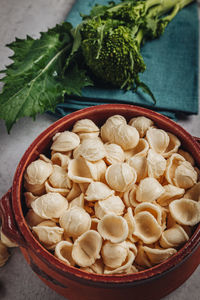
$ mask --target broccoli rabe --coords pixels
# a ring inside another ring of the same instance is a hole
[[[101,78],[105,81],[121,88],[131,89],[138,80],[138,73],[145,71],[145,65],[142,57],[140,53],[140,45],[143,35],[142,29],[139,31],[136,36],[132,37],[131,29],[124,25],[112,26],[109,21],[102,21],[98,28],[102,28],[102,31],[96,31],[96,36],[94,36],[93,27],[95,20],[92,19],[88,21],[86,25],[82,29],[84,34],[87,27],[88,38],[83,40],[81,46],[83,55],[88,66],[94,73],[97,77]],[[96,21],[99,25],[99,19],[96,19]],[[104,37],[101,39],[101,35]]]
[[[113,1],[107,6],[96,5],[92,10],[90,16],[84,16],[82,24],[80,28],[82,39],[80,46],[81,51],[86,64],[96,77],[100,79],[104,82],[110,83],[114,86],[127,90],[131,89],[136,90],[138,86],[141,86],[145,92],[149,93],[153,99],[153,95],[148,87],[144,83],[140,82],[139,73],[143,73],[146,67],[142,56],[140,52],[140,46],[147,40],[157,38],[162,35],[167,25],[183,7],[195,0],[148,0],[144,1],[130,0],[124,1],[116,5]]]

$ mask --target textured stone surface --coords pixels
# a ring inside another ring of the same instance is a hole
[[[0,0],[0,70],[12,61],[8,58],[12,53],[5,45],[13,41],[15,37],[23,38],[28,34],[34,37],[38,37],[40,31],[44,31],[62,21],[75,1],[71,0]],[[6,192],[12,184],[12,179],[15,171],[20,159],[24,152],[37,135],[50,125],[56,118],[45,114],[37,117],[35,122],[28,118],[21,119],[13,128],[10,135],[7,134],[4,123],[0,120],[0,197]],[[19,249],[11,249],[12,255],[7,264],[2,268],[0,268],[0,299],[5,300],[60,300],[65,298],[58,295],[43,284],[31,270],[24,259]],[[163,299],[167,300],[198,300],[200,293],[200,266],[185,283],[175,291]],[[178,122],[181,125],[193,135],[200,136],[200,115],[180,119]]]

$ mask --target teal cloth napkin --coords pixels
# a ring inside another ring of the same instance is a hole
[[[125,92],[115,88],[106,89],[97,87],[88,87],[83,89],[82,93],[82,97],[67,97],[65,103],[59,104],[56,109],[57,116],[63,116],[73,111],[90,106],[107,103],[124,103],[133,104],[149,108],[164,114],[174,119],[176,118],[176,113],[181,112],[189,114],[198,114],[198,39],[199,35],[198,28],[198,12],[197,3],[195,2],[180,11],[176,17],[172,20],[165,30],[164,35],[157,39],[152,41],[148,41],[141,49],[142,54],[146,65],[146,71],[140,75],[140,79],[148,85],[152,91],[158,103],[154,105],[150,97],[139,88],[137,94],[131,91]],[[107,0],[77,0],[67,17],[67,21],[71,22],[74,27],[82,21],[79,13],[88,14],[90,10],[96,3],[103,4],[108,4]]]

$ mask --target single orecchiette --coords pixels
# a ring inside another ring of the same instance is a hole
[[[52,164],[44,162],[43,160],[39,159],[33,162],[27,167],[24,177],[27,183],[31,185],[42,185],[47,179],[51,174],[53,171],[53,169]]]
[[[73,244],[68,241],[63,241],[58,242],[55,247],[55,256],[67,264],[70,265],[74,266],[75,264],[75,263],[72,257],[72,252]]]
[[[164,192],[157,200],[157,201],[160,205],[165,206],[169,205],[170,202],[176,199],[180,198],[184,195],[185,191],[184,189],[180,188],[170,184],[166,185],[163,186],[163,187],[165,191]]]
[[[73,159],[69,162],[68,173],[69,178],[74,182],[78,183],[91,182],[92,182],[92,177],[91,172],[86,160],[84,158],[80,157],[76,159]]]
[[[49,177],[49,179],[48,179],[52,187],[59,188],[71,188],[67,172],[61,167],[57,165],[53,165],[53,171],[51,175]]]
[[[191,199],[195,201],[199,201],[200,203],[200,182],[197,183],[185,193],[184,198]]]
[[[130,273],[130,271],[129,271],[132,266],[133,262],[135,258],[135,256],[132,251],[129,251],[125,261],[124,262],[120,267],[114,269],[107,267],[105,267],[104,272],[104,274],[113,274],[126,273]]]
[[[51,221],[45,221],[35,226],[33,226],[32,229],[33,231],[37,236],[40,242],[47,246],[52,246],[61,241],[64,230],[64,229],[57,226],[55,222]]]
[[[132,118],[129,122],[128,124],[135,127],[138,131],[140,135],[140,137],[144,137],[146,135],[146,131],[151,127],[153,126],[153,121],[150,119],[143,116],[139,116],[139,117]]]
[[[117,163],[108,167],[106,171],[105,177],[108,184],[112,189],[116,191],[123,192],[127,190],[130,185],[135,183],[137,178],[137,174],[135,170],[126,163]]]
[[[104,145],[106,151],[106,155],[105,158],[106,162],[110,165],[116,163],[124,162],[125,157],[123,149],[118,145],[113,143],[109,144],[108,143]]]
[[[183,227],[177,224],[174,225],[174,226],[168,229],[163,232],[159,241],[160,245],[164,248],[177,247],[188,241],[189,238]]]
[[[137,145],[139,141],[139,134],[137,130],[133,127],[125,124],[120,124],[116,129],[113,134],[114,134],[114,142],[122,147],[122,149],[127,150],[131,149],[137,146]]]
[[[187,189],[193,186],[197,181],[197,173],[190,163],[188,161],[184,161],[178,166],[177,167],[174,174],[174,181],[175,185],[181,188]]]
[[[14,242],[9,239],[2,231],[2,229],[0,229],[0,240],[5,246],[9,248],[18,247],[18,245]]]
[[[68,131],[63,131],[65,132],[57,133],[53,138],[53,142],[51,146],[51,150],[53,150],[57,152],[66,152],[70,151],[74,149],[79,145],[80,141],[80,139],[78,135],[72,132]]]
[[[141,239],[144,243],[149,244],[156,242],[160,237],[162,232],[162,228],[161,227],[158,223],[154,217],[150,212],[146,211],[144,211],[137,213],[134,217],[135,223],[135,227],[133,231],[133,234]]]
[[[114,194],[114,191],[110,189],[107,185],[101,182],[91,182],[88,187],[85,194],[86,195],[85,198],[87,201],[94,201],[103,200],[109,197]]]
[[[164,189],[160,183],[154,178],[153,178],[148,177],[141,180],[138,187],[136,191],[136,200],[140,202],[150,202],[154,201],[160,197],[164,192]]]
[[[63,212],[67,209],[68,205],[68,201],[63,196],[58,193],[47,193],[38,198],[33,202],[32,202],[31,206],[33,210],[36,214],[42,218],[46,219],[59,218]]]
[[[166,167],[166,161],[165,159],[161,154],[157,153],[152,149],[151,148],[148,152],[147,158],[147,162],[148,174],[149,177],[158,178],[164,174]]]
[[[173,255],[177,252],[174,248],[162,249],[155,249],[145,246],[144,245],[143,249],[150,261],[152,265],[154,265],[162,262],[167,259]]]
[[[53,152],[51,159],[53,163],[53,164],[61,166],[64,170],[67,170],[70,159],[69,156],[58,152],[54,153]]]
[[[84,139],[79,146],[75,149],[73,154],[75,159],[76,158],[82,157],[89,161],[97,161],[104,158],[106,155],[106,150],[105,150],[103,142],[98,138],[95,138],[91,139]]]
[[[69,209],[64,211],[59,220],[60,226],[64,229],[66,234],[70,237],[72,237],[76,238],[82,234],[90,229],[91,224],[91,220],[90,216],[83,208],[76,206],[74,206]]]
[[[177,152],[181,144],[180,140],[174,135],[171,133],[167,132],[167,133],[169,137],[169,142],[168,146],[163,154],[163,155],[166,159],[168,157],[173,153]]]
[[[184,225],[188,225],[193,226],[200,222],[200,202],[197,202],[193,200],[185,198],[183,198],[176,200],[172,201],[169,205],[169,209],[172,216],[177,222],[178,223]]]
[[[166,172],[165,176],[168,182],[181,188],[187,189],[193,186],[197,181],[197,173],[193,166],[187,161],[184,158],[184,157],[176,153],[171,155],[167,162]]]
[[[154,216],[160,226],[162,223],[162,209],[159,205],[149,202],[143,202],[136,206],[136,207],[134,211],[134,213],[135,215],[140,212],[145,211],[150,213]]]
[[[2,242],[0,239],[0,267],[2,267],[7,261],[10,255],[7,248]]]
[[[99,129],[93,121],[89,119],[82,119],[80,120],[79,120],[75,123],[73,127],[72,132],[79,133],[84,133],[99,132]]]
[[[101,252],[104,264],[108,267],[109,267],[114,269],[120,267],[124,262],[128,254],[129,249],[128,248],[126,244],[126,242],[117,243],[113,243],[109,241],[106,241],[102,247]]]
[[[124,152],[125,156],[125,159],[128,160],[130,158],[138,156],[146,156],[147,152],[148,152],[149,146],[148,142],[143,138],[140,138],[138,144],[137,143],[136,147],[132,148],[131,149]]]
[[[113,196],[111,196],[104,200],[101,200],[95,203],[95,214],[97,217],[97,218],[101,219],[107,214],[113,213],[117,215],[122,215],[124,211],[125,206],[123,202],[119,196],[111,195]]]
[[[148,142],[150,146],[155,152],[162,154],[165,152],[169,144],[169,139],[170,141],[168,134],[164,130],[151,127],[151,129],[150,127],[146,133],[146,137]]]
[[[39,184],[29,184],[25,179],[24,182],[24,186],[26,190],[26,191],[31,193],[35,196],[40,196],[44,194],[45,192],[45,183]]]
[[[110,213],[110,214],[104,216],[99,222],[97,226],[97,229],[101,236],[106,240],[108,240],[112,242],[113,243],[119,243],[125,241],[128,235],[129,231],[128,225],[125,219],[125,218]]]
[[[123,116],[119,115],[115,115],[110,117],[109,117],[101,128],[101,137],[103,141],[104,142],[108,142],[113,143],[114,141],[114,132],[117,127],[122,124],[127,124],[126,121],[126,120]]]
[[[76,264],[82,267],[84,267],[91,266],[96,260],[100,258],[100,252],[102,245],[102,239],[100,235],[97,231],[92,230],[88,230],[76,239],[73,245],[72,252],[72,257]]]
[[[137,175],[137,177],[136,182],[140,182],[140,180],[145,178],[146,177],[147,177],[148,168],[147,167],[147,158],[144,156],[133,156],[135,157],[130,157],[127,161],[128,164],[136,171]]]

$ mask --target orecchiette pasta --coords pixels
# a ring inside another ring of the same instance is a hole
[[[61,216],[59,221],[60,225],[64,230],[66,234],[70,237],[75,237],[75,238],[79,236],[83,233],[89,230],[91,225],[91,219],[88,213],[82,208],[78,206],[74,206],[64,212]]]
[[[134,217],[135,223],[135,227],[133,233],[136,236],[140,239],[146,244],[150,244],[156,242],[160,237],[162,233],[162,229],[161,227],[155,218],[150,212],[146,211],[144,211],[137,213]]]
[[[177,224],[174,225],[174,226],[164,231],[161,236],[160,241],[160,245],[164,248],[177,247],[185,243],[189,238],[183,227]]]
[[[63,241],[58,242],[55,247],[55,256],[67,264],[70,265],[74,266],[75,264],[75,263],[72,257],[72,252],[73,244],[68,241],[67,241],[61,240]]]
[[[140,135],[140,137],[144,137],[146,135],[146,131],[151,127],[153,126],[153,122],[152,120],[147,118],[143,116],[139,116],[139,117],[132,118],[129,122],[129,125],[134,126],[138,131]]]
[[[102,248],[101,252],[104,263],[107,267],[114,268],[112,269],[117,268],[121,266],[125,260],[128,254],[128,248],[126,244],[126,242],[117,243],[113,243],[108,241],[106,241]]]
[[[78,135],[72,132],[68,131],[65,131],[61,133],[57,133],[53,138],[53,142],[51,148],[51,150],[53,150],[57,152],[67,152],[76,148],[79,144],[80,143],[80,139]]]
[[[50,155],[40,154],[38,159],[30,164],[27,168],[24,175],[24,198],[28,211],[25,218],[34,235],[42,244],[46,248],[65,264],[77,267],[84,271],[99,274],[106,274],[135,273],[160,263],[174,255],[190,237],[193,233],[194,227],[200,220],[200,183],[198,178],[199,170],[193,157],[187,152],[181,149],[181,141],[173,134],[157,127],[152,120],[142,116],[137,116],[127,121],[122,115],[113,115],[108,118],[100,128],[90,119],[78,120],[73,126],[71,131],[67,130],[54,135],[50,149]],[[4,264],[8,257],[7,247],[1,242],[7,243],[3,235],[0,245],[0,266]]]
[[[105,147],[106,153],[105,159],[108,164],[111,165],[115,163],[117,163],[124,162],[125,158],[125,155],[123,150],[119,145],[112,143],[111,144],[107,143],[106,143],[104,147]]]
[[[61,194],[57,193],[47,193],[42,196],[37,198],[34,202],[31,203],[31,206],[33,210],[36,214],[42,218],[46,219],[59,218],[63,212],[64,211],[66,210],[68,206],[68,202]]]
[[[98,231],[105,240],[108,240],[114,243],[119,243],[125,241],[128,236],[129,230],[128,225],[125,218],[110,213],[110,214],[104,216],[99,222],[97,226],[97,229]]]
[[[0,231],[0,240],[5,246],[9,248],[18,247],[18,245],[14,242],[9,239],[2,231],[2,228]]]
[[[31,185],[42,185],[47,179],[51,174],[53,171],[53,169],[52,164],[44,162],[43,160],[39,159],[33,162],[27,167],[24,177],[27,183]]]
[[[149,144],[152,149],[156,152],[160,154],[166,153],[165,152],[169,144],[169,138],[168,134],[164,130],[155,128],[154,127],[150,127],[146,133],[146,137]]]
[[[0,267],[2,267],[7,261],[10,255],[7,248],[2,242],[0,239]]]
[[[73,246],[72,251],[72,257],[73,259],[79,266],[84,267],[91,266],[96,260],[96,259],[100,258],[100,252],[102,245],[102,238],[98,232],[93,230],[88,230],[76,239]]]
[[[64,231],[64,229],[57,226],[55,222],[51,221],[45,221],[35,226],[33,226],[32,229],[40,241],[42,243],[48,247],[54,246],[56,244],[62,240],[62,236]]]
[[[147,177],[142,180],[141,180],[137,190],[136,193],[136,200],[140,202],[152,202],[156,200],[164,193],[164,189],[160,183],[154,178]]]
[[[112,165],[107,168],[105,176],[107,183],[113,190],[117,191],[122,192],[126,191],[131,184],[135,183],[137,178],[137,174],[135,170],[132,168],[126,163],[117,163]]]

